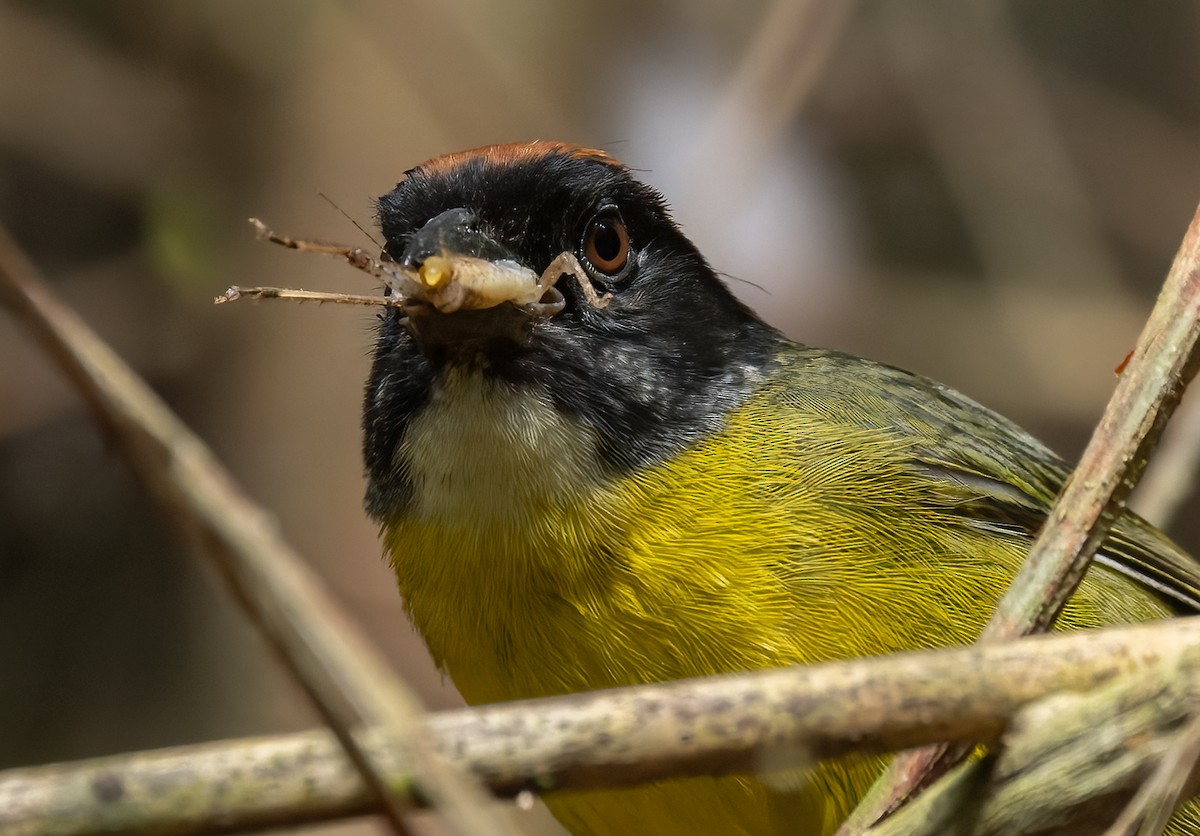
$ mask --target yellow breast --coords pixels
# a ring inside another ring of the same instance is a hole
[[[386,539],[410,614],[434,655],[469,702],[480,703],[968,641],[975,635],[1026,550],[1022,539],[949,522],[950,496],[932,480],[916,478],[901,443],[838,417],[838,404],[794,400],[787,375],[769,384],[730,417],[726,430],[665,463],[620,475],[605,471],[593,432],[555,409],[543,392],[512,387],[463,370],[448,377],[409,429],[396,455],[415,491],[411,508],[387,524]],[[826,832],[870,780],[878,761],[829,764],[786,787],[745,778],[697,779],[620,792],[564,796],[550,805],[579,832],[623,833],[639,822],[655,833],[695,833],[689,816],[700,816],[706,833],[795,832],[779,822],[807,822],[807,832]],[[1162,604],[1106,570],[1094,570],[1067,618],[1079,624],[1163,614]],[[1102,613],[1113,596],[1131,602],[1122,613]]]

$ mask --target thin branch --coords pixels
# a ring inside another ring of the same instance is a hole
[[[872,836],[1066,836],[1104,832],[1132,803],[1134,815],[1153,811],[1164,823],[1174,810],[1181,792],[1195,793],[1197,784],[1190,739],[1200,701],[1200,685],[1185,658],[1157,663],[1089,693],[1065,693],[1038,700],[1018,712],[992,755],[959,767],[872,830]],[[1164,765],[1170,780],[1163,782]]]
[[[1198,206],[1134,352],[1079,463],[1058,496],[1024,564],[981,636],[980,642],[1000,641],[1048,630],[1090,566],[1091,559],[1121,512],[1172,412],[1200,364],[1200,210]],[[966,749],[936,746],[898,755],[839,832],[855,835],[897,808],[965,754]]]
[[[1091,557],[1107,536],[1112,523],[1124,510],[1124,502],[1136,484],[1158,439],[1200,364],[1200,212],[1198,207],[1130,360],[1079,463],[1061,491],[1025,563],[984,632],[982,641],[1004,640],[1046,630],[1051,626],[1090,565]]]
[[[1117,682],[1135,682],[1152,694],[1160,681],[1183,683],[1193,691],[1200,680],[1200,622],[1200,618],[1033,638],[1028,641],[909,653],[582,694],[433,714],[424,721],[428,739],[450,762],[486,781],[497,794],[619,787],[686,775],[754,774],[853,752],[883,752],[934,740],[996,740],[1020,707],[1064,690],[1092,694]],[[328,734],[308,733],[278,738],[208,744],[0,772],[0,832],[7,836],[109,834],[204,834],[303,823],[370,812],[374,804],[359,778]],[[1143,771],[1140,766],[1088,784],[1088,798],[1129,797]],[[1096,716],[1117,715],[1129,699],[1115,697],[1081,717],[1076,736],[1087,738]],[[1175,707],[1152,711],[1127,733],[1141,740],[1146,729],[1171,723]],[[417,776],[400,762],[388,780],[408,792]],[[1050,711],[1043,726],[1064,726],[1061,716]],[[364,736],[366,750],[380,754],[377,737]],[[1124,737],[1110,738],[1109,747],[1127,746]],[[1044,729],[1025,738],[1035,742],[1045,737]],[[1031,755],[1020,763],[1046,760]]]
[[[0,299],[6,303],[86,399],[99,423],[113,435],[140,477],[225,580],[233,594],[338,737],[397,832],[404,832],[402,817],[404,793],[391,791],[385,782],[391,761],[378,762],[361,748],[348,729],[360,723],[383,731],[391,754],[412,764],[415,779],[456,831],[463,834],[491,834],[503,826],[486,813],[485,793],[436,758],[426,741],[419,702],[344,617],[300,557],[283,541],[269,515],[247,498],[202,443],[122,361],[80,319],[53,296],[4,229],[0,227]]]

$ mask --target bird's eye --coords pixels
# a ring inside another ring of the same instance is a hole
[[[616,276],[624,270],[629,261],[630,246],[628,233],[624,224],[620,217],[613,213],[604,213],[597,216],[590,221],[586,229],[583,240],[583,255],[589,264],[598,271],[608,276]]]

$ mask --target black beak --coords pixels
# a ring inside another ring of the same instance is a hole
[[[464,257],[496,262],[507,261],[516,264],[516,256],[493,240],[481,231],[476,216],[467,209],[456,208],[445,211],[431,219],[415,233],[405,249],[400,262],[403,267],[419,270],[426,260],[431,256],[447,258]]]
[[[528,343],[534,322],[559,314],[565,305],[562,295],[553,285],[560,275],[538,273],[520,263],[515,255],[484,232],[472,212],[456,207],[434,217],[412,236],[399,260],[399,269],[407,278],[404,289],[406,324],[423,348],[441,347],[480,348],[500,342]]]

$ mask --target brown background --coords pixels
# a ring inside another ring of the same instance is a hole
[[[595,3],[460,0],[293,2],[27,2],[0,2],[0,217],[72,303],[215,449],[434,707],[455,702],[408,629],[373,530],[360,509],[359,406],[372,338],[371,315],[358,310],[243,303],[214,309],[210,298],[230,284],[278,284],[366,293],[365,277],[331,260],[303,257],[255,242],[244,218],[256,214],[287,233],[371,245],[321,194],[370,229],[373,203],[412,165],[440,153],[497,141],[552,138],[608,148],[668,194],[682,223],[748,302],[795,338],[883,359],[939,378],[1026,425],[1070,458],[1078,453],[1135,338],[1200,192],[1200,5],[1182,0],[1133,5],[1122,0],[724,3],[683,0]],[[57,376],[0,312],[0,767],[307,726],[314,720],[209,575],[187,555]],[[1194,498],[1172,528],[1184,544],[1200,550]]]

